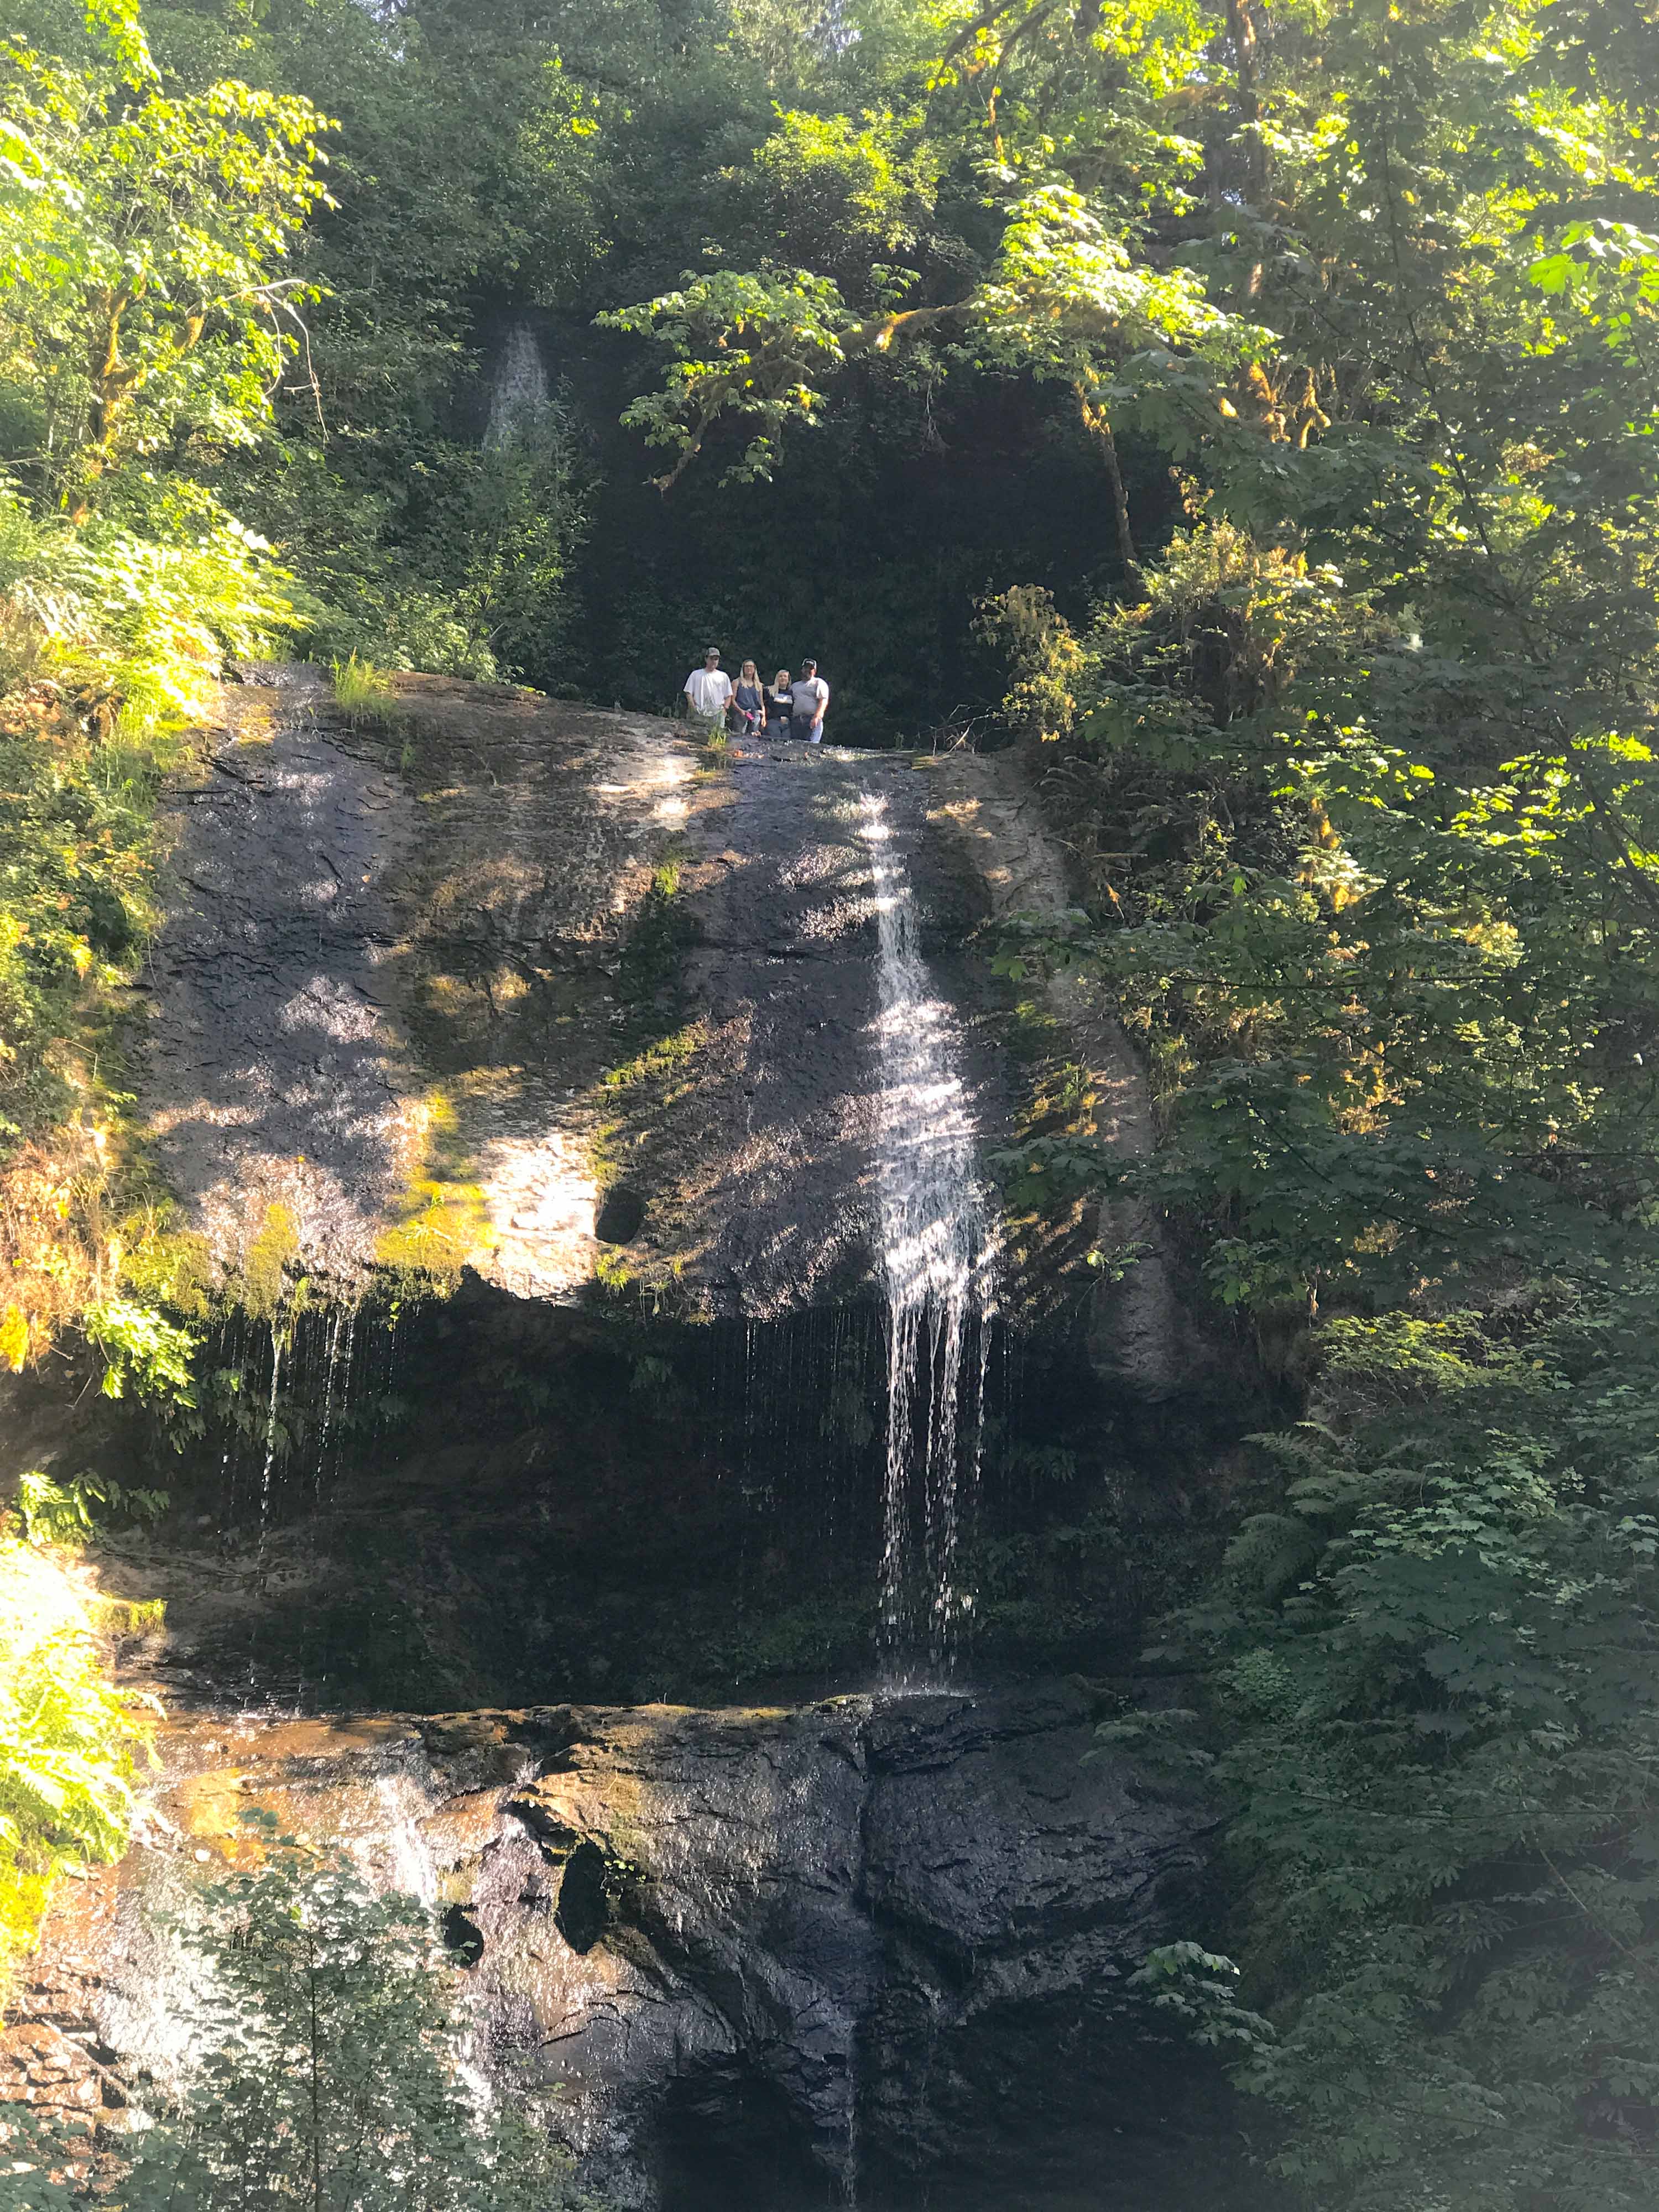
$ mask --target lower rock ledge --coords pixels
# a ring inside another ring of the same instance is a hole
[[[958,1697],[864,1696],[793,1709],[576,1708],[335,1722],[198,1717],[170,1731],[149,1846],[66,1895],[0,2049],[10,2094],[114,2120],[124,2094],[111,2059],[142,2069],[166,2044],[167,1953],[150,1931],[151,1911],[194,1860],[228,1849],[242,1808],[267,1805],[291,1832],[339,1844],[384,1887],[416,1888],[439,1911],[477,2022],[477,2051],[485,2070],[556,2092],[558,2124],[593,2185],[623,2208],[659,2203],[665,2142],[762,2095],[817,2171],[848,2184],[866,2161],[907,2166],[963,2143],[1020,2089],[1039,2095],[1060,2014],[1079,2066],[1112,2040],[1111,1993],[1168,1929],[1162,1896],[1200,1870],[1212,1814],[1200,1802],[1147,1802],[1121,1759],[1088,1759],[1093,1729],[1081,1698],[1048,1688]]]

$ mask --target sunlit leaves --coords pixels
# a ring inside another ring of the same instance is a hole
[[[115,1857],[125,1848],[131,1814],[133,1755],[148,1743],[154,1721],[146,1701],[120,1692],[110,1680],[83,1590],[60,1562],[10,1535],[0,1537],[0,1979],[33,1939],[38,1917],[58,1874]]]
[[[307,102],[226,81],[186,94],[165,92],[154,74],[132,10],[109,5],[100,19],[117,32],[115,69],[83,73],[13,43],[0,50],[0,111],[7,118],[18,189],[0,191],[0,362],[42,408],[56,480],[83,503],[90,480],[190,429],[226,446],[249,441],[264,423],[281,368],[302,343],[299,313],[311,290],[283,265],[291,240],[322,196],[317,137],[325,123]]]
[[[189,2063],[169,2094],[150,2091],[148,2127],[128,2136],[129,2166],[94,2190],[91,2201],[127,2212],[278,2212],[296,2202],[359,2212],[580,2212],[570,2160],[519,2098],[477,2098],[466,2078],[464,2001],[428,1905],[407,1893],[380,1894],[345,1855],[278,1832],[272,1815],[252,1814],[232,1864],[181,1896],[167,1936],[197,1972],[182,1978]]]
[[[106,1396],[123,1397],[130,1387],[138,1395],[179,1408],[195,1405],[191,1362],[197,1344],[191,1335],[155,1310],[124,1297],[111,1297],[88,1310],[82,1320],[83,1333],[106,1361],[101,1389]]]
[[[739,482],[768,472],[789,422],[811,423],[824,406],[823,384],[851,357],[879,356],[928,331],[949,339],[946,359],[1073,383],[1099,399],[1132,401],[1148,417],[1172,414],[1184,424],[1177,443],[1194,442],[1194,422],[1215,423],[1218,373],[1250,353],[1261,333],[1211,306],[1193,271],[1158,266],[1137,256],[1087,198],[1062,179],[1048,179],[1022,192],[1004,209],[1000,249],[983,281],[957,300],[860,317],[847,307],[835,282],[806,270],[688,274],[682,289],[599,318],[605,326],[653,336],[670,356],[665,386],[634,402],[623,420],[679,457],[659,485],[670,489],[721,417],[731,415],[755,434],[730,473]],[[1121,381],[1103,380],[1121,362]]]
[[[672,448],[678,458],[660,483],[666,489],[700,451],[708,432],[723,416],[734,413],[754,433],[733,472],[739,481],[767,474],[786,424],[812,422],[823,403],[815,381],[843,361],[843,338],[853,320],[832,281],[805,271],[762,275],[720,271],[703,277],[689,273],[681,289],[599,318],[610,328],[654,336],[671,357],[665,386],[634,402],[624,420],[644,432],[648,444]]]

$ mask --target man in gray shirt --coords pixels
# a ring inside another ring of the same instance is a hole
[[[800,678],[792,684],[792,731],[794,737],[817,745],[821,740],[822,728],[830,696],[829,685],[817,677],[816,661],[810,658],[803,661]]]

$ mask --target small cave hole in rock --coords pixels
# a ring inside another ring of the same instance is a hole
[[[568,1945],[579,1954],[586,1954],[604,1934],[612,1917],[606,1865],[603,1853],[592,1842],[579,1844],[567,1862],[560,1886],[554,1921]]]
[[[446,1909],[441,1922],[443,1943],[461,1966],[469,1968],[477,1964],[484,1949],[484,1940],[482,1933],[465,1906],[453,1903]]]
[[[641,1194],[626,1185],[617,1184],[606,1192],[596,1220],[595,1235],[599,1242],[615,1245],[629,1244],[638,1234],[646,1216],[646,1200]]]

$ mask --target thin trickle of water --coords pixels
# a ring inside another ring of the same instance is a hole
[[[520,323],[510,330],[491,380],[489,413],[484,440],[485,447],[498,448],[534,425],[548,410],[550,402],[549,382],[536,335],[527,325]]]
[[[167,2092],[183,2087],[199,2056],[198,2022],[212,1994],[213,1976],[204,1960],[187,1940],[186,1930],[203,1917],[199,1893],[184,1869],[161,1850],[143,1853],[146,1887],[123,1890],[112,1942],[125,1972],[105,1971],[100,1977],[95,2001],[98,2026],[105,2040],[141,2063],[143,2069]]]
[[[271,1334],[272,1366],[263,1465],[260,1481],[258,1534],[262,1545],[266,1534],[271,1499],[272,1481],[276,1450],[278,1399],[283,1358],[284,1340],[283,1333],[273,1322]]]
[[[950,1009],[937,995],[921,951],[915,903],[881,796],[860,795],[860,835],[868,847],[879,941],[879,1015],[874,1029],[879,1089],[878,1139],[880,1261],[887,1305],[888,1401],[880,1626],[884,1658],[890,1672],[908,1679],[921,1663],[934,1679],[950,1671],[963,1604],[956,1578],[965,1495],[976,1480],[989,1321],[994,1304],[995,1248],[988,1205],[976,1174],[970,1099],[954,1061]]]
[[[322,1507],[329,1493],[331,1474],[337,1474],[346,1419],[350,1407],[357,1308],[355,1304],[333,1306],[329,1314],[325,1340],[323,1403],[312,1480],[313,1504]]]
[[[217,1532],[222,1540],[229,1541],[237,1528],[245,1456],[245,1436],[233,1420],[228,1423],[222,1460],[220,1488],[217,1501]],[[247,1381],[246,1338],[240,1314],[234,1314],[222,1341],[221,1363],[237,1394]]]
[[[323,1406],[313,1478],[313,1501],[320,1504],[332,1427],[338,1358],[343,1322],[343,1310],[336,1306],[328,1317],[325,1346]]]
[[[334,1474],[337,1478],[343,1443],[345,1416],[349,1407],[354,1383],[358,1310],[354,1304],[347,1310],[341,1378],[340,1436],[337,1438]]]
[[[401,1766],[377,1776],[374,1790],[379,1816],[365,1838],[369,1874],[380,1885],[416,1899],[434,1916],[441,1900],[441,1869],[423,1824],[430,1810],[429,1802],[409,1774]],[[486,2039],[483,2022],[469,2004],[471,2015],[455,2054],[456,2069],[476,2112],[481,2118],[494,2102],[495,2092],[484,2058]]]

